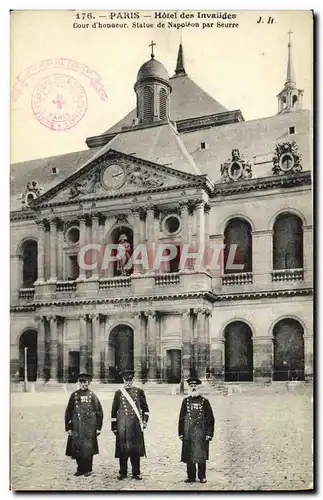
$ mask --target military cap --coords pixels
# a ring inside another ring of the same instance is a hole
[[[79,374],[78,379],[80,381],[89,381],[91,380],[91,376],[88,374],[83,372]]]
[[[196,385],[200,385],[202,383],[200,379],[196,377],[189,377],[191,378],[187,379],[187,384],[190,385],[194,384]]]
[[[130,379],[134,378],[135,372],[134,370],[125,370],[121,372],[122,377],[126,379]]]

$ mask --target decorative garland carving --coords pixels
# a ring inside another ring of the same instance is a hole
[[[273,166],[272,170],[275,175],[283,175],[291,173],[297,173],[302,171],[302,157],[298,149],[298,146],[295,141],[287,142],[276,144],[275,148],[275,152],[273,158]]]
[[[252,170],[251,163],[245,160],[243,156],[242,156],[237,148],[232,150],[231,158],[221,165],[220,169],[221,177],[224,182],[232,182],[244,179],[250,179],[252,176]]]

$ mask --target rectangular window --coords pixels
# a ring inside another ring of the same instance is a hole
[[[289,126],[289,133],[290,135],[295,134],[295,126],[291,126],[290,128]]]

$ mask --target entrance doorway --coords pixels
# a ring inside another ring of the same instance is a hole
[[[77,382],[79,373],[80,371],[80,355],[79,351],[70,351],[68,354],[68,381],[69,383],[73,383]]]
[[[303,327],[296,319],[287,318],[280,321],[275,325],[273,333],[274,337],[274,366],[273,381],[304,380],[304,348]]]
[[[22,381],[24,380],[25,366],[25,348],[27,348],[27,381],[33,382],[37,380],[37,330],[27,330],[21,334],[19,342],[19,380]]]
[[[232,382],[238,382],[253,381],[253,350],[252,333],[250,328],[246,323],[239,321],[235,321],[226,326],[224,334],[225,338],[225,381]]]
[[[171,350],[167,350],[167,382],[170,383],[179,383],[181,380],[181,350],[179,349],[169,349]]]
[[[117,325],[111,332],[109,337],[108,352],[108,358],[107,362],[108,366],[108,381],[119,383],[123,382],[121,373],[125,370],[134,370],[134,347],[133,332],[132,328],[126,325]]]

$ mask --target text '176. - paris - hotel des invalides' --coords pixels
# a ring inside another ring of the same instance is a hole
[[[292,59],[292,45],[289,41],[286,79],[278,95],[278,113],[269,117],[245,122],[240,110],[229,111],[191,80],[184,63],[183,46],[179,47],[175,72],[172,77],[154,55],[140,67],[134,86],[137,107],[103,134],[87,138],[84,151],[11,165],[11,380],[18,383],[24,379],[24,361],[26,355],[28,380],[36,388],[42,385],[75,382],[79,371],[88,371],[97,383],[119,382],[121,369],[134,369],[138,381],[177,383],[191,374],[214,383],[309,381],[313,373],[312,204],[311,173],[311,119],[309,111],[302,109],[302,90],[297,88]],[[91,255],[81,266],[80,255],[85,247]],[[185,259],[181,259],[183,251],[197,254]],[[104,258],[108,247],[112,258]]]

